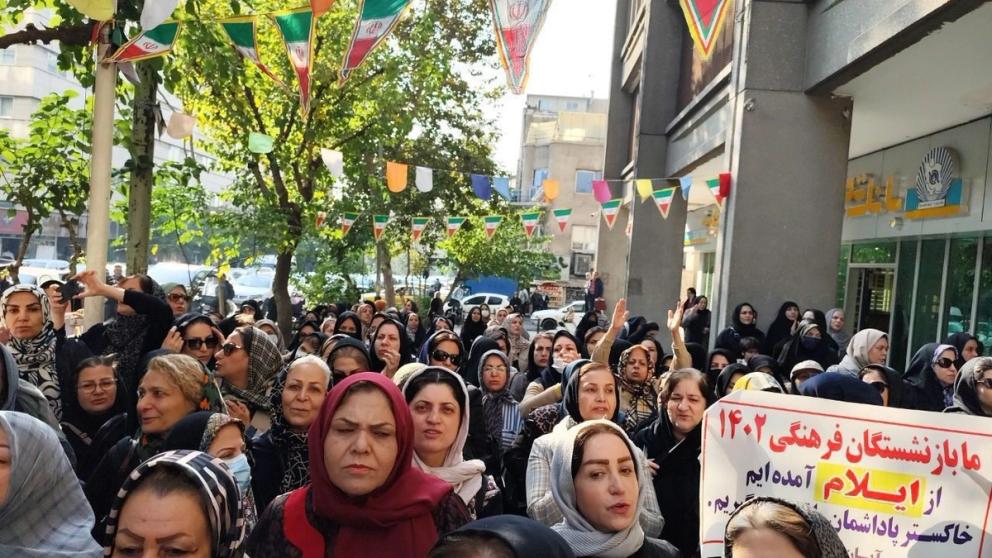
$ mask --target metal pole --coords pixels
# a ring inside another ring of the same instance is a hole
[[[97,55],[94,92],[90,184],[90,195],[88,205],[86,253],[86,268],[105,274],[109,235],[112,158],[117,67],[112,63],[100,63],[106,58],[110,45],[110,27],[108,23],[101,31]],[[104,320],[104,297],[89,297],[84,302],[84,327],[88,328]]]

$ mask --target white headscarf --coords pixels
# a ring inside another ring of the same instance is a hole
[[[558,437],[551,464],[551,487],[552,495],[564,518],[562,522],[551,527],[569,543],[577,556],[595,556],[601,558],[626,558],[634,554],[644,545],[645,535],[638,518],[644,508],[652,486],[651,481],[643,467],[639,451],[619,426],[608,420],[600,419],[585,421],[568,430],[566,435]],[[596,529],[578,510],[572,466],[575,443],[581,433],[592,426],[604,426],[615,430],[630,450],[637,473],[638,483],[637,504],[633,520],[627,529],[616,532],[603,532]]]
[[[94,514],[70,465],[53,428],[26,414],[0,410],[0,428],[7,434],[11,455],[10,488],[5,501],[0,506],[0,556],[15,556],[27,558],[96,558],[102,556],[102,549],[89,533],[94,523]]]
[[[462,391],[465,403],[456,439],[448,451],[442,466],[438,467],[432,467],[423,462],[417,453],[413,451],[413,465],[423,471],[439,478],[451,484],[458,495],[468,504],[476,497],[482,486],[483,477],[486,467],[482,460],[464,460],[463,451],[468,437],[469,419],[469,396],[467,388],[460,375],[441,367],[431,366],[411,374],[406,379],[403,390],[405,398],[411,392],[411,386],[416,378],[424,374],[438,372],[446,374],[456,380]]]
[[[879,330],[870,328],[859,331],[852,337],[847,349],[847,356],[853,360],[859,370],[870,364],[869,359],[869,352],[876,343],[883,338],[887,338],[887,334]]]

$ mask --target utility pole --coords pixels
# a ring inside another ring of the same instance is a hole
[[[116,63],[105,62],[110,46],[110,24],[105,24],[101,30],[96,62],[91,145],[90,194],[88,205],[86,252],[86,265],[88,270],[93,270],[106,274],[107,254],[109,237],[111,180],[115,101],[115,93],[117,74]],[[104,320],[104,297],[89,297],[84,300],[84,327],[88,328]]]

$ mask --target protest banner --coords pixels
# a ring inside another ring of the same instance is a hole
[[[812,505],[833,524],[852,557],[889,558],[944,556],[979,558],[992,556],[989,522],[992,484],[992,431],[987,418],[876,407],[814,398],[753,391],[737,391],[707,409],[703,424],[700,514],[702,557],[723,556],[723,534],[728,517],[740,504],[753,497],[768,496]]]

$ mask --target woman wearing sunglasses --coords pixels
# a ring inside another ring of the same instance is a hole
[[[440,330],[428,338],[419,355],[419,361],[430,366],[440,366],[456,372],[463,361],[463,346],[459,337],[451,331],[445,330]]]
[[[266,432],[270,426],[270,417],[268,407],[268,394],[275,376],[283,367],[282,359],[276,346],[262,331],[250,326],[244,326],[234,331],[215,354],[216,364],[216,374],[221,381],[221,389],[228,406],[229,413],[255,429],[251,434]]]
[[[902,383],[899,374],[893,369],[880,364],[870,364],[862,369],[859,374],[860,379],[874,388],[881,395],[884,406],[891,407],[899,407],[901,401]]]
[[[162,286],[167,302],[172,310],[174,316],[178,318],[189,312],[189,304],[190,298],[186,289],[186,286],[178,283],[167,283]]]
[[[224,340],[222,333],[213,324],[209,317],[202,314],[190,313],[177,318],[175,324],[170,330],[162,344],[162,348],[190,356],[196,359],[208,369],[213,369],[214,355]]]
[[[963,413],[977,416],[992,417],[992,357],[976,357],[967,361],[960,371],[960,375],[955,385],[954,401],[952,406],[948,407],[945,412]]]
[[[904,408],[940,412],[954,404],[954,387],[958,372],[956,365],[958,354],[953,345],[930,343],[925,345],[914,355],[903,381],[904,392],[900,406]]]

